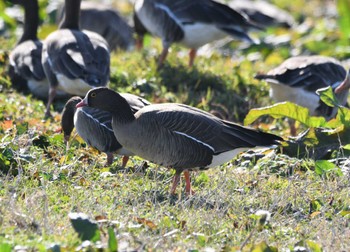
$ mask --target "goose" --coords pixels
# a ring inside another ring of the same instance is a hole
[[[250,20],[264,27],[271,27],[271,26],[287,28],[291,28],[295,25],[295,21],[292,15],[286,11],[268,2],[260,0],[258,1],[244,0],[246,1],[237,0],[233,0],[228,3],[229,6],[242,14],[242,13],[248,16]]]
[[[88,1],[82,1],[81,5],[79,23],[80,29],[92,31],[97,33],[104,37],[108,43],[111,51],[119,49],[124,50],[129,50],[133,49],[135,42],[133,35],[133,29],[127,22],[119,13],[116,9],[109,5],[108,4],[100,3],[97,6],[96,2]],[[57,20],[59,24],[62,20],[64,14],[63,10],[64,6],[61,6],[58,11]]]
[[[247,128],[231,122],[219,119],[211,114],[190,106],[174,103],[152,104],[144,107],[134,114],[126,100],[118,93],[110,89],[101,87],[90,90],[82,101],[76,107],[87,106],[107,111],[112,114],[112,127],[116,137],[123,147],[144,159],[165,167],[176,169],[170,193],[174,194],[182,172],[184,172],[186,184],[186,194],[193,194],[190,181],[189,170],[203,170],[220,165],[229,161],[236,155],[246,149],[258,146],[269,146],[277,144],[283,139],[274,135]]]
[[[189,66],[193,66],[195,56],[198,48],[208,43],[225,37],[229,35],[242,40],[252,43],[258,43],[258,41],[251,38],[246,32],[251,29],[261,29],[261,27],[252,23],[244,16],[226,5],[210,0],[179,0],[175,1],[171,0],[136,0],[134,8],[134,21],[136,33],[140,34],[138,40],[142,39],[142,35],[147,31],[153,35],[162,38],[163,49],[158,61],[158,68],[161,67],[168,53],[168,49],[172,43],[178,42],[191,49],[189,55]]]
[[[83,32],[79,30],[79,13],[81,0],[65,0],[65,16],[59,27],[59,30],[52,32],[43,42],[42,60],[45,73],[50,83],[49,96],[45,114],[46,118],[50,116],[50,106],[56,94],[56,90],[62,90],[72,95],[84,96],[88,90],[94,87],[105,86],[109,80],[110,66],[110,59],[108,43],[98,34],[93,32],[87,31]]]
[[[271,70],[266,74],[258,74],[254,77],[259,80],[266,80],[270,85],[270,97],[277,102],[289,101],[309,109],[311,115],[324,117],[328,120],[334,117],[337,112],[337,108],[328,106],[322,102],[316,92],[318,89],[331,86],[340,104],[344,105],[346,104],[349,91],[350,83],[349,75],[339,61],[331,57],[316,55],[313,56],[298,56],[292,57],[286,60],[277,67]],[[296,136],[296,130],[293,121],[291,124],[291,134]]]
[[[90,107],[76,108],[77,104],[82,101],[82,98],[78,96],[74,96],[67,101],[62,112],[61,124],[65,142],[67,143],[74,128],[75,127],[78,134],[87,144],[106,154],[107,158],[106,166],[112,164],[113,160],[113,153],[124,156],[123,159],[122,167],[126,166],[128,159],[128,157],[133,155],[133,153],[123,148],[114,135],[114,133],[111,125],[112,117],[111,113],[106,111]],[[147,100],[135,95],[125,93],[120,95],[128,102],[133,113],[136,113],[141,108],[150,104]]]
[[[10,64],[9,69],[9,75],[11,79],[12,85],[20,90],[28,90],[35,96],[42,99],[47,99],[49,87],[49,83],[45,75],[41,61],[42,47],[43,47],[42,43],[37,36],[37,31],[39,23],[39,8],[37,0],[13,0],[12,3],[20,5],[24,7],[24,28],[23,33],[16,45],[9,54],[9,60]],[[59,96],[66,96],[65,92],[60,92]]]

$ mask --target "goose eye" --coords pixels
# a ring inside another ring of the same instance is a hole
[[[94,92],[92,93],[91,94],[92,99],[93,98],[96,97],[96,93]]]

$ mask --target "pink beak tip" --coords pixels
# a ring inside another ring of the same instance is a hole
[[[88,105],[83,101],[85,100],[83,100],[77,104],[76,107],[77,108],[83,107]]]

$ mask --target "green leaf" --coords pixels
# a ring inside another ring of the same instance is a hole
[[[330,162],[326,160],[317,160],[315,163],[315,170],[316,174],[320,175],[324,175],[326,173],[330,171],[336,171],[337,175],[342,175],[340,168],[338,168],[335,164]]]
[[[118,251],[118,244],[115,233],[113,227],[109,227],[108,230],[108,245],[109,251],[115,252],[113,251]]]
[[[69,213],[69,217],[71,222],[74,229],[78,234],[80,239],[83,241],[87,240],[95,242],[96,241],[100,240],[100,232],[97,223],[93,221],[89,220],[88,216],[86,214],[80,213]]]
[[[310,203],[310,205],[312,212],[319,211],[323,205],[321,200],[317,199],[316,200],[312,200]]]
[[[276,252],[279,250],[275,247],[267,245],[268,244],[264,241],[260,243],[253,246],[254,247],[250,250],[253,252]]]
[[[350,4],[349,0],[338,0],[337,2],[338,18],[338,22],[342,36],[343,40],[347,41],[350,37]]]
[[[290,102],[282,102],[271,106],[254,109],[251,109],[244,120],[244,124],[247,125],[252,123],[261,116],[265,115],[269,115],[275,118],[287,117],[298,121],[310,127],[321,127],[326,125],[326,120],[322,117],[310,117],[308,109]]]
[[[0,243],[0,251],[3,252],[11,252],[12,250],[12,246],[10,244],[6,243]]]
[[[320,245],[315,242],[310,240],[306,240],[306,242],[305,242],[307,246],[308,247],[310,252],[322,252],[322,249]]]
[[[323,88],[317,90],[316,92],[320,97],[320,98],[326,105],[331,107],[338,106],[338,107],[340,106],[339,102],[336,97],[332,90],[332,87],[330,86]]]

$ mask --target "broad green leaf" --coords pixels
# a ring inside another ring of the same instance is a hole
[[[315,163],[315,170],[316,174],[321,175],[333,170],[338,172],[336,173],[339,175],[341,175],[341,171],[335,164],[330,162],[326,160],[317,160]],[[340,174],[339,173],[340,171]]]
[[[329,87],[319,89],[315,92],[320,96],[320,99],[327,105],[331,107],[338,106],[339,106],[339,103],[332,90],[332,87],[328,86]]]
[[[290,102],[282,102],[271,106],[254,109],[251,109],[244,120],[244,124],[247,125],[252,123],[261,116],[265,115],[269,115],[275,118],[287,117],[298,121],[310,127],[321,127],[326,125],[326,120],[322,117],[310,117],[308,109],[295,104]]]
[[[325,127],[332,128],[334,129],[341,126],[348,127],[349,129],[350,125],[350,109],[349,109],[345,107],[340,107],[339,106],[338,111],[336,118],[333,119],[328,122],[327,123]]]
[[[96,222],[90,220],[86,214],[80,213],[69,213],[69,217],[71,222],[74,229],[78,234],[80,239],[83,241],[87,240],[95,242],[96,241],[100,240],[100,232],[98,226]]]
[[[338,18],[338,22],[342,36],[343,40],[349,41],[346,40],[350,39],[350,1],[348,0],[338,0],[337,2]]]
[[[310,240],[306,240],[306,244],[309,249],[310,252],[322,252],[322,250],[321,245],[320,245],[315,242]]]
[[[0,243],[0,251],[3,252],[11,252],[12,250],[12,246],[10,244],[6,243]]]
[[[251,252],[276,252],[279,250],[276,247],[270,246],[264,241],[258,244],[255,244],[251,250]]]
[[[109,227],[108,230],[108,247],[109,251],[114,252],[118,251],[118,244],[115,233],[113,227]]]

